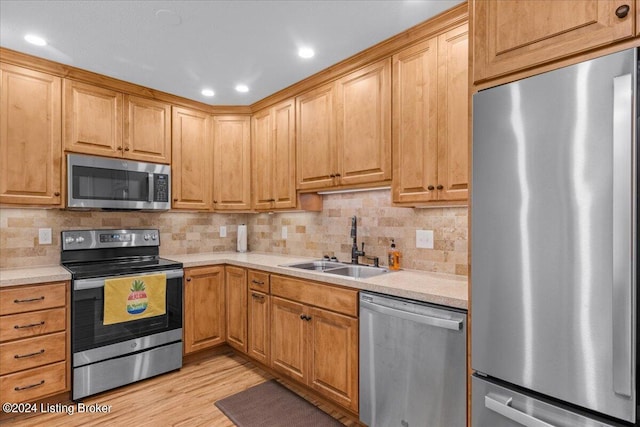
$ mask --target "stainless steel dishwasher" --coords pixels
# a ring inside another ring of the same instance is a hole
[[[421,302],[367,292],[360,292],[360,421],[371,427],[395,426],[408,427],[465,427],[466,421],[466,313],[460,310],[450,309]]]

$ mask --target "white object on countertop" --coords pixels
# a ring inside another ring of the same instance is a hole
[[[242,225],[238,225],[237,236],[237,251],[241,253],[247,252],[247,226],[244,224],[240,224]]]

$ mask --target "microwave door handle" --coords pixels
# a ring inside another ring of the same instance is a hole
[[[154,192],[154,174],[152,173],[148,173],[148,186],[149,190],[148,195],[148,202],[151,203],[153,202],[154,196],[153,198]]]

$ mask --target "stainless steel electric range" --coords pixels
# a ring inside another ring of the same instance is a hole
[[[78,230],[62,232],[62,246],[61,263],[72,275],[71,329],[73,381],[72,396],[74,400],[160,374],[181,368],[182,364],[183,271],[181,263],[159,257],[160,238],[158,229]],[[105,322],[105,283],[113,279],[137,279],[144,284],[144,276],[166,277],[165,312],[159,315],[113,323]]]

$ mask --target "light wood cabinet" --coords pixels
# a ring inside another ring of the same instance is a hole
[[[172,116],[172,194],[173,198],[172,208],[177,209],[200,210],[210,210],[212,206],[212,181],[213,177],[212,170],[213,148],[210,122],[210,118],[206,113],[185,108],[173,107]]]
[[[251,147],[250,116],[213,116],[213,142],[214,146],[213,181],[213,209],[218,210],[247,210],[251,208],[251,164],[250,153]]]
[[[323,189],[381,184],[391,179],[391,64],[389,59],[385,59],[349,74],[334,82],[312,90],[296,98],[297,124],[296,130],[297,140],[297,188],[302,190]]]
[[[131,159],[149,162],[171,164],[171,106],[164,102],[128,95],[124,95],[124,133],[123,137],[124,151],[124,156]]]
[[[65,150],[71,152],[169,164],[171,163],[171,110],[169,104],[159,101],[124,94],[113,90],[71,80],[65,79],[63,85],[64,120],[63,137]]]
[[[566,57],[609,45],[617,41],[632,37],[636,32],[634,25],[637,4],[633,1],[605,0],[528,0],[512,1],[490,0],[473,0],[472,5],[473,33],[473,62],[474,68],[473,79],[477,83],[518,71],[544,64]],[[629,12],[623,16],[617,16],[616,11],[624,5],[629,6]]]
[[[294,100],[289,100],[255,114],[252,118],[252,142],[251,146],[252,166],[252,186],[253,208],[259,210],[288,209],[296,207],[295,138],[295,105]]]
[[[68,371],[70,352],[70,344],[66,326],[69,321],[68,300],[68,282],[60,282],[0,289],[0,394],[8,401],[16,403],[36,400],[70,390],[70,376]]]
[[[391,59],[386,59],[349,74],[337,81],[336,88],[336,133],[338,156],[338,162],[336,172],[336,183],[341,186],[382,183],[391,179],[392,170],[391,157]]]
[[[358,342],[357,291],[280,276],[271,275],[271,354],[272,368],[283,375],[296,380],[316,390],[323,396],[355,412],[358,412]]]
[[[185,269],[184,294],[184,353],[187,354],[223,343],[225,339],[225,295],[224,266],[212,266],[210,267],[195,267]]]
[[[248,290],[247,273],[245,269],[237,267],[227,266],[225,270],[226,304],[226,339],[228,344],[232,347],[245,353],[248,351],[247,342],[247,321],[248,317],[247,304],[247,294]]]
[[[393,56],[394,77],[393,86],[393,152],[394,172],[392,184],[392,197],[395,204],[408,206],[436,202],[466,201],[468,197],[468,130],[469,126],[468,89],[468,26],[465,24],[406,49]]]
[[[61,102],[61,78],[8,64],[0,63],[0,203],[53,206],[62,206],[61,189],[62,185],[61,168],[62,161],[61,140],[61,125],[62,121]]]
[[[65,79],[63,83],[64,126],[63,130],[64,146],[65,150],[72,152],[113,157],[121,157],[123,152],[122,139],[122,127],[123,97],[122,93],[113,90],[71,80]]]
[[[271,343],[270,332],[270,277],[268,273],[254,270],[248,270],[248,355],[266,365],[270,365],[270,347]]]

